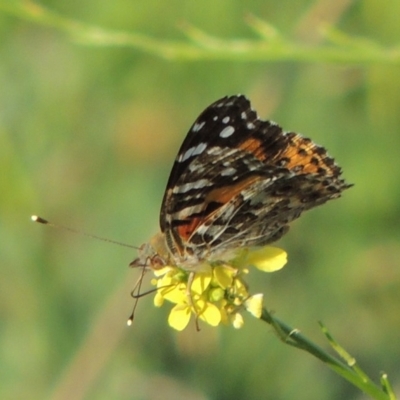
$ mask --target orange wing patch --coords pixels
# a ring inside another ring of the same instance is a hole
[[[200,223],[204,221],[202,217],[191,217],[186,223],[179,226],[176,229],[179,235],[183,240],[188,241],[193,232],[194,232]]]
[[[222,206],[228,203],[237,196],[244,190],[261,179],[261,176],[252,176],[248,178],[231,185],[229,185],[211,190],[205,198],[202,209],[205,211],[210,203],[217,203]],[[181,225],[176,228],[180,237],[187,241],[198,227],[198,226],[214,216],[218,211],[220,207],[214,207],[212,211],[208,215],[194,216],[190,216],[186,223]]]
[[[228,203],[231,199],[235,197],[246,188],[247,188],[254,183],[260,180],[260,177],[255,175],[256,176],[250,176],[249,178],[241,180],[234,184],[221,187],[211,190],[206,197],[205,200],[206,203],[215,202],[221,203],[221,205]]]
[[[246,151],[250,152],[257,158],[261,161],[265,161],[266,157],[266,155],[262,145],[263,145],[262,141],[260,139],[249,137],[248,139],[241,143],[238,147],[243,150]]]
[[[297,135],[293,135],[289,142],[287,147],[282,150],[275,159],[286,159],[287,162],[284,166],[289,169],[293,169],[300,168],[301,173],[318,174],[323,174],[331,173],[336,167],[333,160],[328,156],[325,149],[314,144],[310,139]]]

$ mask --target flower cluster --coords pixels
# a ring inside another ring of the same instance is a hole
[[[283,250],[273,247],[265,247],[256,249],[244,249],[238,252],[228,261],[218,261],[203,265],[194,272],[189,272],[175,266],[166,266],[159,270],[154,270],[155,278],[152,282],[157,288],[154,304],[159,307],[163,305],[165,300],[175,304],[169,315],[168,322],[171,327],[179,331],[183,330],[188,324],[192,314],[212,326],[218,326],[221,322],[226,324],[231,323],[236,328],[240,328],[243,324],[243,318],[240,313],[244,308],[257,318],[261,317],[263,294],[250,295],[243,277],[249,272],[248,267],[253,266],[265,272],[272,272],[280,269],[286,264],[287,256]]]

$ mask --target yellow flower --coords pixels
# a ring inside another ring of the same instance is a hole
[[[197,272],[188,272],[176,266],[167,266],[154,271],[155,278],[152,282],[158,287],[154,300],[154,304],[159,307],[164,304],[165,300],[175,304],[168,317],[168,323],[173,328],[181,332],[188,324],[193,313],[197,320],[202,320],[212,326],[218,326],[221,322],[226,324],[230,323],[236,328],[243,327],[244,321],[240,311],[245,309],[257,318],[261,318],[263,303],[263,294],[250,295],[246,284],[243,278],[248,272],[247,267],[253,266],[263,271],[270,272],[281,269],[286,264],[287,256],[283,250],[272,247],[251,249],[241,249],[228,261],[220,261],[209,263],[203,263]]]
[[[175,305],[171,311],[168,318],[168,322],[170,326],[179,331],[183,330],[189,322],[192,311],[200,319],[212,326],[218,326],[221,320],[221,313],[217,306],[212,303],[207,301],[201,296],[196,296],[191,298],[187,297],[184,301]]]

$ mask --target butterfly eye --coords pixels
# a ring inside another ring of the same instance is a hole
[[[153,256],[148,258],[149,264],[154,270],[160,269],[166,266],[166,262],[157,254]]]

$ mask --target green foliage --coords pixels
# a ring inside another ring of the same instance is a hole
[[[228,399],[320,399],[357,398],[359,391],[306,354],[282,347],[261,322],[249,317],[241,332],[224,327],[217,331],[203,327],[200,333],[189,327],[179,335],[167,327],[164,311],[154,308],[150,298],[141,299],[132,329],[125,326],[133,302],[129,295],[139,272],[126,268],[136,252],[31,223],[28,218],[33,214],[138,246],[157,231],[159,206],[172,161],[190,124],[205,106],[226,94],[246,93],[261,116],[277,120],[285,129],[299,131],[327,147],[341,165],[346,179],[356,185],[340,199],[304,215],[278,245],[289,253],[288,267],[267,277],[260,273],[251,283],[252,292],[264,292],[266,308],[303,331],[314,342],[324,346],[315,323],[321,318],[371,377],[383,368],[382,383],[389,389],[387,377],[396,389],[399,381],[400,272],[399,263],[400,178],[399,157],[400,108],[399,29],[400,2],[395,0],[337,1],[226,1],[148,0],[104,2],[86,0],[78,2],[4,0],[0,2],[0,192],[0,250],[2,257],[0,300],[2,306],[0,398],[151,399],[161,395],[165,398]]]
[[[398,42],[394,47],[384,47],[379,42],[360,37],[347,35],[323,22],[316,26],[312,43],[302,43],[293,39],[289,40],[282,36],[278,30],[263,20],[249,14],[246,19],[247,24],[256,35],[256,39],[224,39],[210,35],[201,30],[194,27],[187,23],[181,24],[181,28],[188,40],[168,40],[158,39],[148,35],[127,31],[120,31],[110,30],[72,20],[32,2],[23,0],[12,4],[5,3],[3,9],[10,13],[33,22],[60,30],[69,36],[71,40],[83,45],[92,46],[128,47],[171,60],[181,61],[190,60],[220,60],[241,62],[256,61],[264,62],[274,61],[321,62],[352,64],[393,64],[398,65],[400,61],[400,46]],[[323,39],[327,42],[316,46],[314,41]]]

